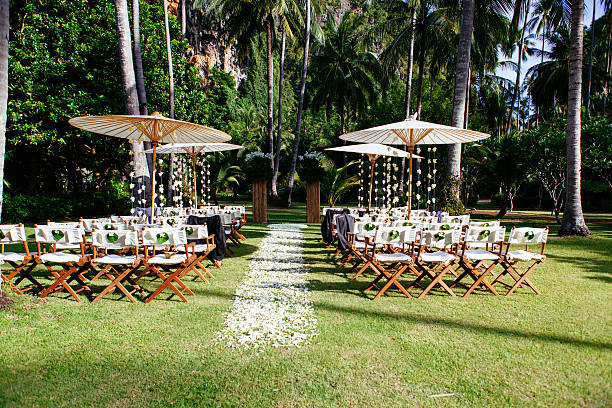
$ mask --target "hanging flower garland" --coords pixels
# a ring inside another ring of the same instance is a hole
[[[437,174],[436,165],[437,161],[436,154],[437,148],[434,146],[432,150],[434,157],[432,160],[433,164],[432,175],[432,185],[431,183],[432,197],[433,208],[435,211],[436,205],[436,197],[435,193],[436,183],[436,172]]]
[[[427,186],[427,200],[426,202],[428,210],[432,202],[431,199],[431,172],[430,174],[431,166],[431,147],[428,147],[427,150],[427,176],[426,174],[427,180],[426,178]]]
[[[399,184],[397,178],[397,174],[399,170],[399,167],[396,160],[392,165],[393,167],[392,176],[393,174],[393,189],[394,195],[393,199],[392,206],[397,206],[399,202],[400,198],[398,194],[399,188]]]
[[[359,180],[358,201],[358,207],[361,208],[363,207],[363,197],[364,183],[363,172],[364,174],[363,167],[364,161],[360,159],[359,166]]]

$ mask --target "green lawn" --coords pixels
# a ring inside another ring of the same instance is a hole
[[[310,285],[320,333],[311,344],[298,349],[269,349],[260,354],[227,348],[217,343],[215,333],[222,327],[225,312],[231,310],[233,294],[249,266],[249,257],[266,231],[266,227],[249,224],[243,229],[249,240],[237,251],[238,257],[227,259],[210,284],[195,282],[189,284],[196,294],[188,304],[160,297],[149,304],[130,304],[125,300],[109,299],[93,305],[55,296],[42,301],[26,296],[17,298],[12,310],[0,312],[0,407],[110,406],[115,407],[218,406],[278,407],[292,406],[385,407],[396,406],[543,406],[612,406],[612,227],[594,226],[592,238],[559,238],[552,234],[547,247],[548,260],[534,273],[532,280],[544,294],[536,296],[523,289],[508,298],[477,293],[464,300],[436,293],[421,300],[407,299],[392,291],[375,303],[362,293],[369,277],[353,281],[331,261],[330,251],[322,246],[317,224],[306,230],[305,257],[311,268]],[[303,222],[304,212],[272,211],[270,222]],[[542,225],[542,221],[511,219],[511,224]]]

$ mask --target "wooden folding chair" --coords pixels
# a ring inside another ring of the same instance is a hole
[[[469,227],[465,234],[463,245],[463,249],[459,251],[460,261],[460,266],[463,271],[455,280],[451,286],[452,289],[457,285],[466,277],[471,277],[474,281],[462,297],[468,297],[478,286],[483,286],[497,296],[498,294],[494,287],[485,279],[501,261],[501,255],[505,232],[505,227]],[[471,244],[476,244],[480,246],[485,245],[486,249],[470,249]]]
[[[47,219],[47,226],[55,229],[68,228],[78,228],[83,229],[83,233],[85,234],[85,232],[82,221],[70,222],[53,222]],[[55,246],[54,251],[69,251],[73,253],[77,253],[80,252],[81,247],[80,243],[69,244],[65,243],[57,243]]]
[[[395,286],[401,292],[408,297],[412,297],[398,280],[405,271],[409,269],[413,269],[414,252],[417,229],[404,227],[399,228],[393,227],[381,227],[377,229],[371,248],[371,252],[366,252],[366,256],[371,263],[370,267],[378,274],[365,291],[375,288],[379,289],[373,300],[379,299],[391,286]],[[379,288],[378,283],[382,279],[386,279],[385,284]]]
[[[91,290],[85,283],[83,275],[89,268],[88,257],[85,253],[85,243],[84,230],[81,228],[58,228],[47,226],[43,226],[39,227],[35,225],[35,238],[38,254],[35,258],[36,264],[43,264],[48,271],[50,272],[54,279],[51,285],[43,289],[40,294],[41,299],[52,293],[60,292],[64,290],[68,292],[76,301],[80,302],[81,300],[78,295],[79,292],[84,291],[91,294]],[[76,254],[56,251],[58,244],[65,245],[80,244],[80,253]],[[76,289],[71,286],[71,282],[76,282],[79,288]]]
[[[91,264],[94,269],[101,268],[91,280],[92,282],[103,276],[107,277],[110,281],[108,285],[93,299],[92,303],[96,303],[105,296],[113,292],[118,288],[132,303],[136,303],[133,293],[138,292],[144,296],[144,292],[134,278],[135,272],[138,268],[141,262],[139,255],[139,244],[137,232],[132,230],[92,230],[92,239],[93,257],[91,260]],[[133,290],[128,290],[125,285],[129,283]]]
[[[240,233],[240,229],[247,223],[246,212],[246,208],[243,206],[225,206],[223,211],[228,211],[232,212],[234,219],[235,232],[238,237],[243,240],[246,240],[246,237]]]
[[[197,258],[195,251],[195,243],[187,243],[187,238],[185,230],[181,229],[163,227],[161,228],[145,228],[143,231],[143,243],[145,250],[145,260],[144,258],[145,271],[141,272],[139,279],[145,272],[151,272],[161,279],[161,283],[157,289],[144,301],[148,303],[156,297],[166,289],[172,290],[182,301],[187,302],[184,292],[193,296],[194,294],[184,283],[180,278],[185,275],[185,270],[191,267]],[[156,245],[166,245],[171,251],[162,254],[156,253],[155,248]],[[176,253],[174,250],[179,246],[184,246],[184,253]],[[173,284],[177,283],[182,289],[180,290]],[[151,252],[148,251],[152,248]]]
[[[31,275],[32,270],[38,265],[34,262],[34,257],[30,254],[27,241],[27,236],[23,224],[14,224],[10,225],[0,225],[0,261],[3,261],[5,265],[9,265],[12,269],[8,269],[4,266],[2,271],[0,271],[0,276],[5,283],[16,293],[22,295],[24,292],[32,290],[39,292],[43,289],[43,285]],[[22,244],[25,252],[5,252],[5,245],[12,245],[17,245]],[[33,285],[26,287],[17,287],[24,280],[28,281]]]
[[[208,281],[205,275],[211,278],[214,278],[213,274],[204,266],[204,263],[210,253],[215,249],[214,234],[208,234],[208,230],[206,225],[184,225],[181,227],[185,232],[189,243],[198,240],[205,240],[206,244],[198,244],[194,242],[194,251],[196,255],[195,261],[187,268],[183,272],[180,277],[181,279],[188,275],[190,271],[194,271],[200,279],[207,283]],[[177,251],[181,253],[185,253],[186,249],[183,245],[177,246]]]
[[[501,265],[504,269],[495,279],[491,284],[492,286],[498,283],[508,287],[509,289],[505,296],[511,295],[517,288],[527,286],[533,290],[537,295],[542,294],[528,278],[535,268],[546,259],[544,252],[549,231],[548,227],[544,228],[536,228],[522,227],[520,228],[512,228],[506,244],[506,249],[502,257]],[[500,280],[507,275],[511,276],[514,280],[512,285],[506,284]],[[517,250],[509,251],[511,245],[525,245],[525,250]],[[532,263],[525,269],[518,269],[519,262],[525,262]],[[528,246],[540,246],[540,252],[535,252],[529,251]]]
[[[350,279],[354,280],[370,268],[371,262],[368,257],[365,256],[366,240],[374,238],[377,228],[384,225],[381,223],[376,223],[369,221],[354,223],[354,229],[355,233],[348,235],[351,251],[356,258],[356,262],[350,270],[357,272]],[[361,268],[357,269],[361,264]]]
[[[458,260],[457,255],[458,246],[460,241],[460,230],[455,229],[433,231],[431,230],[421,231],[420,245],[415,261],[417,272],[417,278],[410,284],[409,290],[417,286],[422,287],[421,282],[424,278],[430,279],[430,283],[425,287],[418,297],[420,299],[427,295],[434,287],[439,286],[445,291],[452,296],[456,296],[450,287],[443,280],[447,273],[454,273],[454,268]]]

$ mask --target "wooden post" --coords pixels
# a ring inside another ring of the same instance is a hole
[[[252,195],[253,213],[253,223],[267,223],[267,180],[257,180],[253,182],[253,191]]]
[[[307,194],[306,200],[307,202],[307,223],[316,223],[320,222],[320,181],[311,181],[307,182],[306,192]]]

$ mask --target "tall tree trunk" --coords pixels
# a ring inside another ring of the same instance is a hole
[[[419,68],[417,84],[417,105],[416,110],[417,116],[417,120],[421,119],[422,98],[423,82],[424,73],[425,53],[425,49],[423,44],[420,44],[419,49],[419,55],[418,68]]]
[[[132,115],[140,115],[139,104],[133,61],[131,40],[127,2],[127,0],[114,0],[116,16],[120,65],[125,102],[127,114]],[[151,190],[151,181],[145,156],[142,142],[132,141],[131,147],[134,163],[134,178],[143,180],[147,194],[150,198]]]
[[[414,44],[415,40],[414,31],[415,10],[412,8],[411,17],[411,26],[410,45],[407,58],[407,73],[406,82],[405,105],[405,119],[410,118],[410,109],[411,99],[412,83],[414,59]],[[406,168],[406,158],[402,156],[400,167],[399,190],[403,192]],[[404,145],[402,150],[406,150],[406,146]]]
[[[187,1],[189,0],[180,0],[181,14],[181,39],[183,40],[186,38],[187,34]]]
[[[572,0],[572,11],[570,37],[570,64],[569,69],[570,75],[569,82],[566,143],[567,155],[566,196],[562,224],[559,230],[559,235],[580,235],[585,236],[591,234],[584,220],[581,201],[581,105],[583,46],[584,0]]]
[[[609,33],[607,37],[607,41],[606,62],[606,74],[610,76],[612,69],[612,59],[610,53],[612,35]],[[604,89],[602,107],[602,113],[605,117],[606,111],[607,98],[608,90],[608,79],[604,83]]]
[[[275,199],[278,199],[277,183],[280,159],[280,153],[282,134],[282,109],[283,87],[284,68],[285,58],[286,34],[284,30],[282,30],[281,39],[281,57],[280,61],[278,103],[278,125],[277,129],[276,152],[274,163],[274,171],[271,185],[272,195]]]
[[[593,0],[593,9],[591,29],[591,38],[589,54],[589,61],[587,79],[587,83],[585,88],[586,96],[585,104],[586,110],[586,118],[590,118],[590,100],[591,86],[592,72],[593,56],[593,52],[595,37],[596,4],[597,0]]]
[[[163,0],[164,12],[164,21],[168,67],[169,87],[169,117],[174,119],[175,113],[174,87],[173,70],[173,64],[170,33],[168,11],[168,5],[167,0]],[[170,153],[170,162],[168,174],[166,191],[167,195],[167,204],[172,206],[172,187],[174,183],[174,171],[175,153]],[[193,193],[197,196],[197,191]],[[192,205],[196,206],[195,201]]]
[[[544,26],[542,34],[541,58],[541,63],[542,65],[544,61],[545,41],[547,30],[547,21],[545,15],[544,18]],[[540,126],[539,125],[540,110],[539,106],[536,106],[536,127]]]
[[[8,91],[8,68],[9,46],[9,0],[0,0],[0,220],[2,212],[4,176],[4,163],[6,139],[6,125],[7,113]]]
[[[267,111],[268,119],[268,145],[269,153],[273,155],[274,153],[274,135],[273,112],[274,103],[273,98],[273,60],[272,39],[273,19],[271,15],[269,15],[266,21],[267,54],[267,76],[268,98],[268,113]],[[270,163],[270,167],[274,168],[274,159],[272,159]]]
[[[471,82],[471,69],[472,68],[468,69],[467,84],[467,89],[465,105],[464,120],[464,128],[466,129],[468,128],[469,118],[469,106],[470,102]]]
[[[462,0],[462,19],[459,37],[453,103],[451,121],[451,125],[456,127],[463,128],[467,90],[467,79],[469,75],[469,71],[471,52],[471,48],[474,14],[475,0]],[[459,201],[461,169],[461,144],[449,145],[447,160],[447,170],[451,183],[452,195]]]
[[[139,0],[132,0],[133,32],[133,50],[134,66],[139,103],[139,110],[141,115],[148,115],[147,99],[142,59],[141,46],[140,23],[140,13]],[[152,157],[152,153],[147,153],[146,156],[147,164],[149,169],[153,169]],[[149,141],[144,141],[144,149],[149,150],[152,146]]]
[[[301,131],[302,116],[305,92],[307,74],[309,50],[310,36],[311,12],[311,0],[306,0],[306,11],[305,34],[305,41],[302,71],[302,75],[300,81],[300,88],[298,100],[297,121],[296,126],[295,137],[288,182],[288,207],[291,207],[292,201],[292,192],[293,188],[299,147],[299,143]]]

